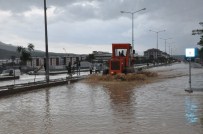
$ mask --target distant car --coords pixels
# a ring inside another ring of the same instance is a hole
[[[0,75],[1,76],[16,76],[14,77],[19,76],[20,76],[21,73],[19,69],[6,69],[8,70],[3,70],[1,74]]]

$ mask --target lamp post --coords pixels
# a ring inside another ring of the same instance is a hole
[[[165,32],[167,30],[156,31],[150,30],[148,31],[153,32],[157,34],[157,50],[158,48],[158,34],[161,32]]]
[[[172,56],[172,44],[176,43],[175,42],[171,42],[170,44],[169,42],[169,55]]]
[[[173,39],[171,38],[165,38],[167,39],[163,38],[159,38],[165,41],[165,54],[166,52],[166,41],[170,39]]]
[[[127,13],[132,15],[132,47],[133,49],[131,50],[134,50],[134,14],[143,10],[146,10],[146,8],[145,8],[138,10],[134,12],[122,11],[119,12],[123,13]]]
[[[46,4],[46,0],[44,0],[44,14],[45,28],[45,42],[46,56],[46,81],[48,84],[49,80],[49,61],[48,46],[48,41],[47,26],[47,15],[46,11],[47,9]]]

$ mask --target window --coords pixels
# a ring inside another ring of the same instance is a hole
[[[127,49],[115,49],[115,56],[126,56],[127,52]]]

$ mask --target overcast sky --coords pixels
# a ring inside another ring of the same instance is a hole
[[[193,29],[202,28],[198,23],[203,21],[203,0],[47,0],[48,30],[49,52],[55,52],[85,54],[92,53],[92,51],[104,51],[111,52],[111,43],[132,43],[132,23],[131,14],[121,14],[120,10],[132,12],[146,7],[146,10],[134,14],[134,43],[135,51],[142,55],[145,50],[152,48],[156,48],[156,33],[148,31],[151,30],[156,31],[167,30],[164,32],[159,32],[159,38],[173,38],[168,40],[167,41],[166,52],[169,53],[169,44],[172,49],[172,54],[185,54],[185,48],[192,47],[196,47],[200,37],[198,36],[191,35]],[[33,43],[36,49],[45,51],[44,18],[43,0],[0,0],[0,41],[8,44],[12,44],[18,46],[27,46],[28,43]],[[164,40],[159,39],[158,49],[165,51],[165,47]]]

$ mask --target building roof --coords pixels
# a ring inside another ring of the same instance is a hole
[[[155,51],[163,52],[161,50],[154,48],[150,48],[152,49],[149,49],[143,52]]]

